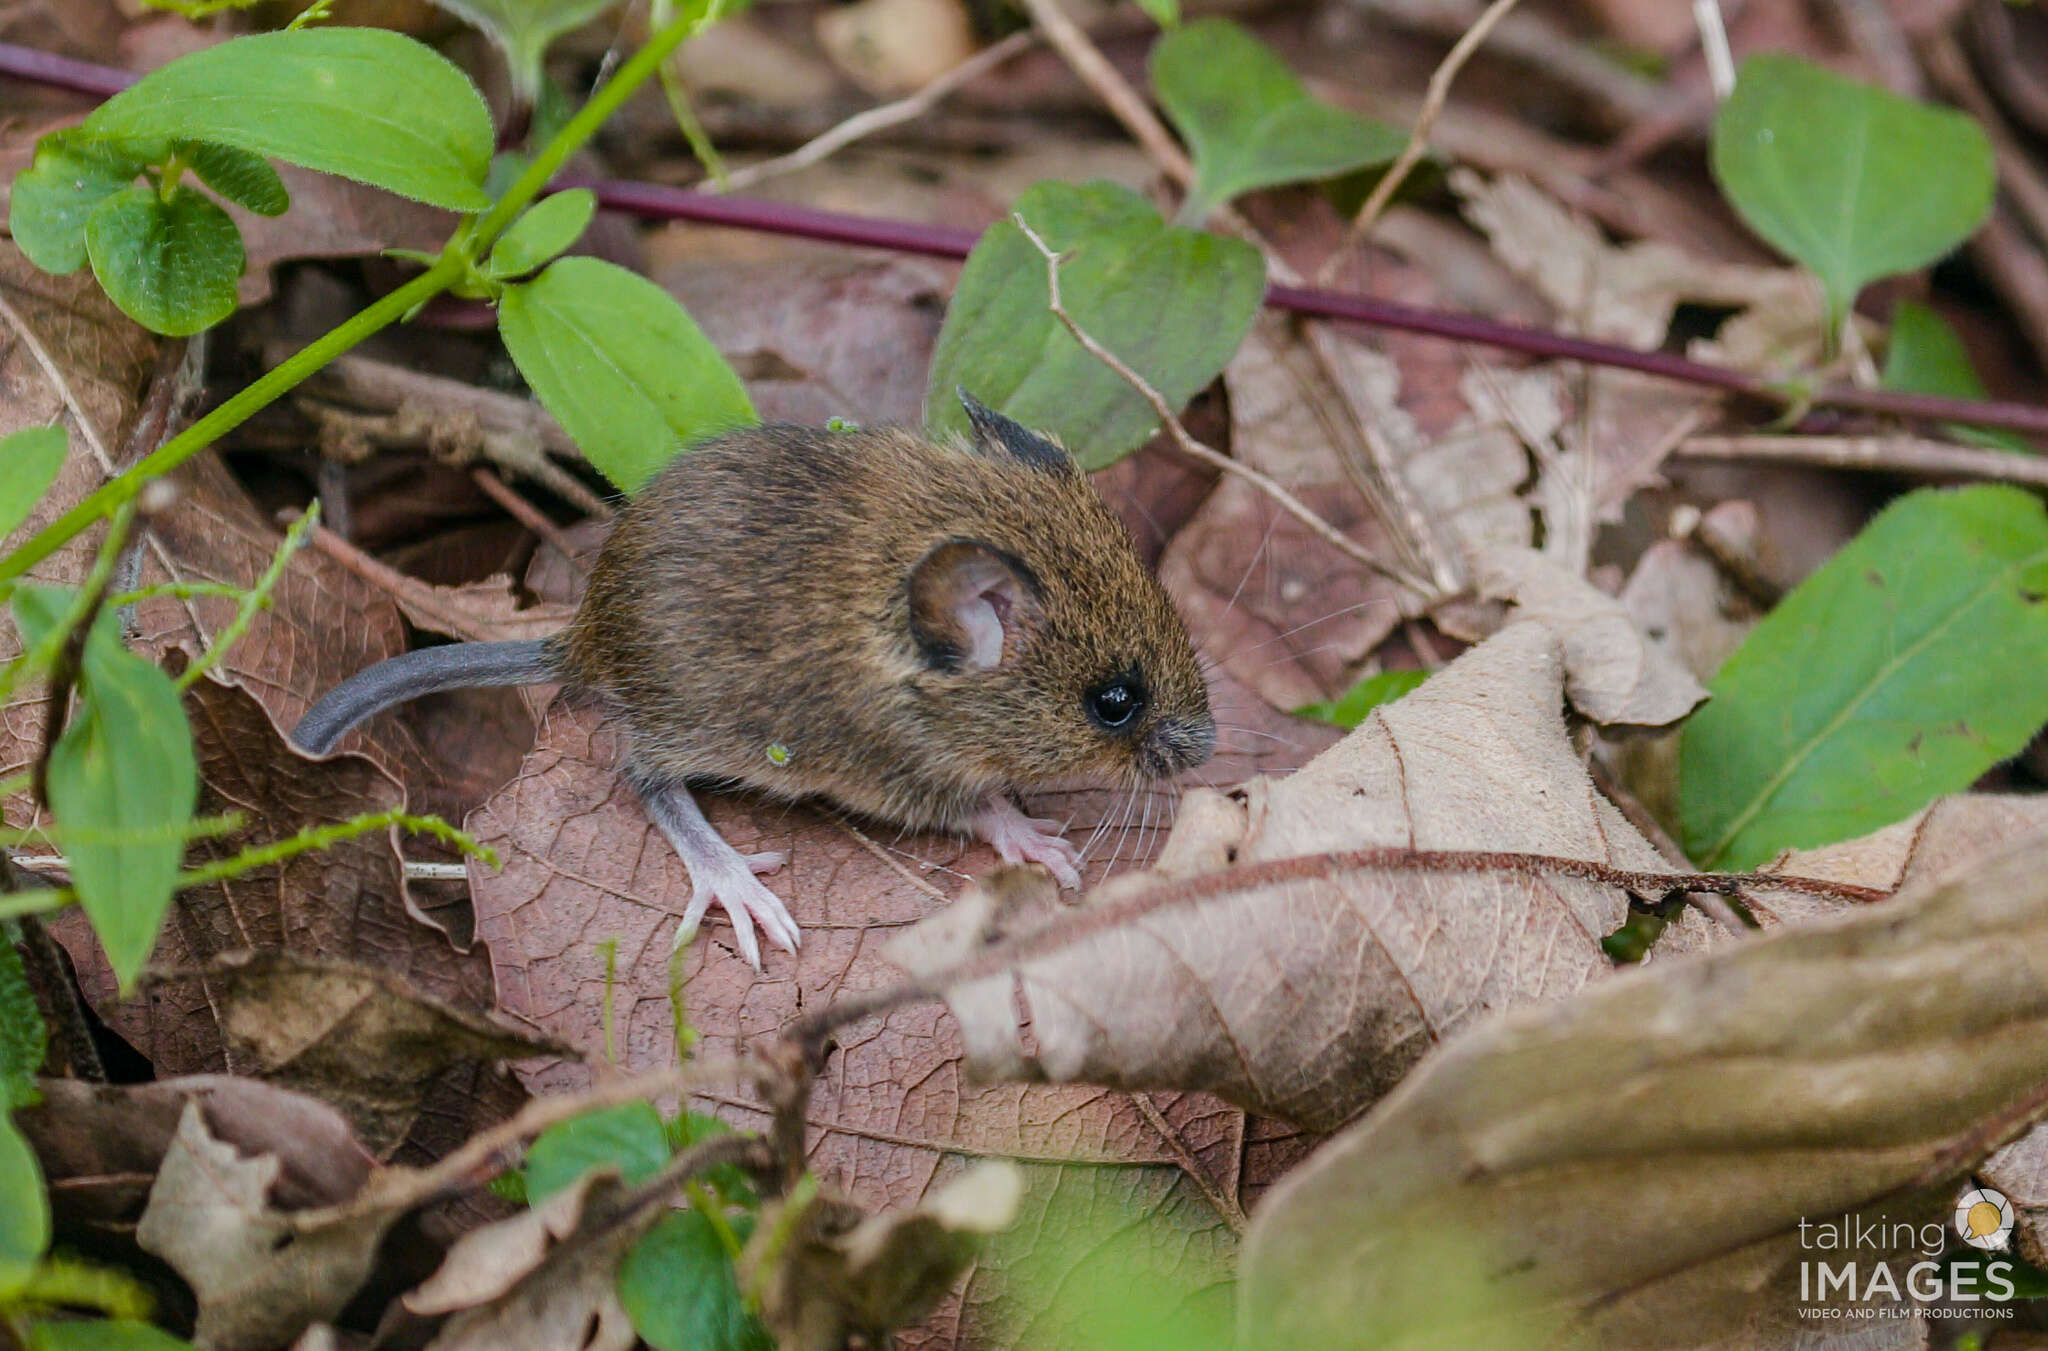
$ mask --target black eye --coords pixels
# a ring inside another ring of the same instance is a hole
[[[1142,682],[1133,676],[1126,675],[1117,678],[1095,689],[1085,697],[1089,715],[1096,724],[1108,730],[1121,729],[1131,724],[1145,709],[1146,693]]]

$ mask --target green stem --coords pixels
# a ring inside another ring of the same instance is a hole
[[[228,624],[216,634],[206,649],[174,682],[180,692],[188,689],[206,674],[246,632],[258,611],[268,605],[270,596],[282,579],[287,563],[302,545],[319,518],[319,503],[315,500],[290,528],[266,569],[252,588],[239,596],[236,613]]]
[[[474,257],[484,256],[498,236],[528,203],[541,193],[571,157],[640,85],[657,72],[668,54],[695,33],[717,10],[714,5],[710,14],[685,13],[658,31],[571,118],[529,164],[507,192],[476,225],[470,236]]]
[[[147,482],[168,473],[336,358],[427,301],[464,273],[463,259],[444,257],[429,269],[329,331],[204,416],[116,478],[108,481],[4,558],[0,558],[0,585],[20,577],[87,527],[130,502]]]
[[[429,834],[494,867],[498,863],[494,852],[478,844],[473,838],[436,817],[414,815],[396,810],[363,815],[342,823],[301,830],[291,837],[247,849],[233,856],[182,873],[175,884],[180,890],[238,875],[374,831],[396,825],[410,832]]]
[[[8,920],[62,909],[76,900],[75,892],[69,888],[54,889],[37,889],[0,895],[0,920]]]

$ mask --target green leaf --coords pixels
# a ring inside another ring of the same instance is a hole
[[[199,193],[178,188],[166,202],[154,189],[140,183],[104,200],[87,221],[86,241],[96,277],[115,304],[144,327],[168,336],[190,336],[211,326],[235,311],[236,285],[246,262],[239,230],[221,207]]]
[[[740,1292],[731,1260],[708,1219],[692,1209],[669,1214],[635,1244],[621,1264],[617,1277],[619,1298],[641,1338],[658,1351],[772,1351],[774,1344],[758,1318],[749,1313]],[[743,1240],[746,1234],[747,1216],[734,1222]]]
[[[759,421],[739,378],[683,308],[661,287],[620,267],[589,257],[559,258],[533,281],[507,287],[500,305],[500,332],[508,351],[533,390],[597,468],[624,491],[635,490],[688,444]]]
[[[160,163],[173,142],[188,141],[223,145],[346,177],[451,210],[475,212],[490,205],[481,188],[493,151],[494,131],[482,96],[458,68],[421,43],[390,31],[367,28],[311,28],[238,37],[179,57],[103,104],[81,126],[86,136],[133,150]]]
[[[617,0],[432,0],[436,4],[483,31],[503,49],[518,93],[530,100],[542,86],[542,59],[548,46],[557,37],[589,21],[614,4]]]
[[[45,1321],[34,1325],[30,1334],[30,1351],[194,1351],[189,1343],[146,1322],[124,1320]]]
[[[1400,699],[1425,682],[1428,671],[1416,669],[1388,670],[1363,678],[1337,700],[1312,703],[1293,710],[1295,716],[1313,719],[1349,730],[1358,727],[1375,707]]]
[[[112,147],[95,145],[73,129],[45,135],[37,142],[33,165],[16,176],[11,185],[8,228],[28,260],[45,272],[60,275],[72,273],[87,262],[86,222],[101,202],[131,185],[144,166],[144,160],[119,153]]]
[[[732,1133],[733,1128],[721,1119],[700,1112],[690,1111],[663,1123],[670,1151],[677,1152],[719,1135]],[[749,1174],[737,1164],[727,1163],[708,1169],[701,1177],[727,1200],[751,1208],[758,1207],[759,1199]]]
[[[1914,492],[1893,503],[1759,624],[1713,680],[1711,700],[1686,723],[1681,744],[1680,812],[1687,851],[1704,866],[1744,870],[1779,853],[1856,837],[1904,818],[1939,795],[1963,790],[1995,763],[2019,751],[2048,717],[2048,511],[2031,494],[2002,485]]]
[[[1189,146],[1197,174],[1181,219],[1198,221],[1217,205],[1255,189],[1321,178],[1392,160],[1405,148],[1410,134],[1389,124],[1363,118],[1315,99],[1276,52],[1229,20],[1211,18],[1190,23],[1161,38],[1151,56],[1152,81],[1160,103]]]
[[[637,1101],[589,1112],[547,1129],[534,1141],[524,1169],[529,1204],[539,1202],[599,1166],[615,1167],[628,1186],[647,1181],[669,1161],[670,1152],[660,1114],[650,1103]]]
[[[1712,170],[1724,194],[1753,230],[1774,246],[1814,271],[1821,281],[1837,324],[1868,281],[1934,263],[1971,235],[1990,209],[1995,180],[1992,147],[1972,118],[1840,77],[1787,54],[1762,54],[1745,59],[1735,89],[1716,116],[1711,143]]]
[[[1179,24],[1181,16],[1178,0],[1137,0],[1140,9],[1157,24],[1162,28],[1171,29]]]
[[[1960,338],[1940,315],[1926,307],[1903,299],[1894,307],[1882,383],[1885,389],[1966,399],[1985,399],[1989,393],[1976,371]],[[2036,448],[2024,438],[2007,431],[1946,422],[1943,429],[1960,442],[2032,454]]]
[[[500,237],[482,267],[486,276],[501,280],[532,273],[569,248],[586,229],[596,209],[595,194],[586,189],[575,189],[551,195],[526,211]]]
[[[24,429],[0,438],[0,540],[12,533],[28,516],[61,469],[67,453],[67,435],[60,425]]]
[[[222,197],[259,214],[275,217],[289,209],[289,194],[275,169],[260,155],[228,145],[213,143],[186,143],[178,147],[194,175]]]
[[[49,769],[50,806],[81,903],[123,988],[129,986],[152,950],[180,870],[186,827],[197,801],[198,778],[190,731],[171,677],[121,646],[117,615],[103,611],[85,644],[79,680],[80,706],[53,749]],[[63,589],[22,586],[14,594],[15,621],[30,645],[49,633],[67,614],[71,597]]]
[[[41,1099],[34,1080],[47,1054],[47,1028],[30,987],[24,965],[6,924],[0,924],[0,1117],[10,1110],[33,1105]]]
[[[1017,200],[1015,211],[1054,249],[1071,254],[1060,269],[1063,306],[1085,332],[1142,376],[1174,407],[1183,404],[1219,373],[1251,326],[1263,293],[1265,264],[1256,250],[1240,241],[1167,225],[1138,195],[1116,184],[1037,183]],[[1046,260],[1014,224],[1005,220],[984,232],[962,271],[934,355],[924,416],[934,429],[965,432],[967,419],[954,393],[957,386],[1015,420],[1056,435],[1090,471],[1109,465],[1140,445],[1159,425],[1151,407],[1123,379],[1077,343],[1049,309]]]
[[[6,1297],[27,1280],[51,1240],[50,1217],[40,1168],[30,1147],[5,1113],[0,1113],[0,1306],[6,1305]]]

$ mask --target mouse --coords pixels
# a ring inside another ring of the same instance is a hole
[[[1007,863],[1043,865],[1065,888],[1080,886],[1079,857],[1056,823],[1026,816],[1016,796],[1075,782],[1121,787],[1169,778],[1210,758],[1217,738],[1203,671],[1183,621],[1123,527],[1063,445],[960,393],[969,430],[955,439],[903,429],[760,425],[719,435],[678,454],[623,505],[569,625],[549,638],[447,644],[401,654],[349,678],[315,703],[290,735],[299,750],[321,757],[366,717],[425,694],[457,688],[557,683],[595,693],[625,730],[624,775],[686,867],[694,888],[676,940],[685,942],[713,904],[729,915],[741,954],[760,970],[756,925],[779,947],[796,952],[801,934],[783,901],[759,879],[785,862],[781,853],[742,854],[708,823],[690,788],[750,789],[781,800],[821,799],[879,823],[980,837]]]

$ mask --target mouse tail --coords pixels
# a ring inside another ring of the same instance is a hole
[[[549,638],[487,642],[462,642],[415,650],[384,661],[347,679],[315,703],[291,733],[291,743],[311,755],[326,755],[343,735],[370,716],[423,695],[455,689],[540,684],[562,679],[553,644]]]

